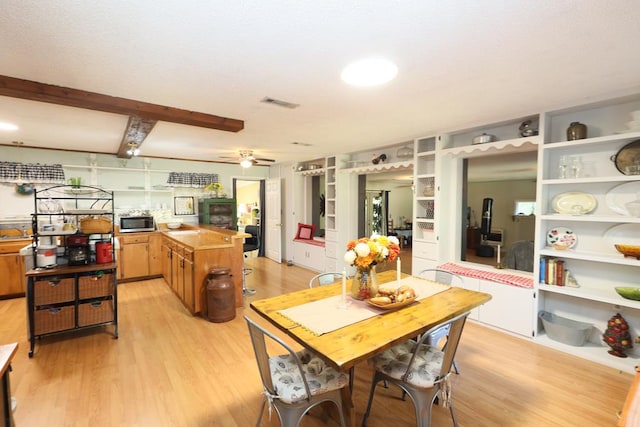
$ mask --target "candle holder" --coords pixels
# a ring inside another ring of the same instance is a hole
[[[346,298],[343,298],[342,295],[339,302],[338,302],[336,306],[338,309],[342,309],[345,310],[349,308],[351,306],[352,302],[350,299]]]

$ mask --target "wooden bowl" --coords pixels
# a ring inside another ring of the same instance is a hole
[[[640,260],[640,246],[636,245],[616,244],[615,243],[615,248],[626,257],[628,257],[635,258]]]

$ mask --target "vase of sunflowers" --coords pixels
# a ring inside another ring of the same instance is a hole
[[[352,298],[360,300],[368,299],[376,294],[378,286],[375,268],[376,265],[396,260],[400,251],[399,242],[396,236],[384,236],[375,234],[369,238],[361,238],[347,242],[347,250],[344,257],[345,262],[350,265],[357,268],[352,280],[351,293]]]
[[[220,197],[220,194],[223,188],[222,184],[218,182],[212,182],[205,187],[205,190],[210,192],[211,194],[212,192],[212,196],[216,198]]]

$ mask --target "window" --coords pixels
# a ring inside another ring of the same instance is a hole
[[[536,204],[535,200],[516,200],[515,203],[514,215],[518,216],[522,216],[535,215],[536,211]]]

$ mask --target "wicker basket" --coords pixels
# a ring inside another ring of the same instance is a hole
[[[114,321],[114,314],[112,300],[103,300],[101,301],[97,301],[81,304],[78,307],[78,327],[86,326]]]
[[[74,278],[55,278],[55,277],[48,280],[37,280],[34,284],[34,302],[36,306],[72,301],[75,299],[74,282]]]
[[[35,311],[34,316],[34,334],[38,335],[61,331],[71,329],[73,329],[75,324],[75,306],[63,306],[65,307],[49,308],[45,308]]]
[[[109,218],[102,216],[88,216],[80,219],[80,227],[81,233],[86,234],[102,234],[109,233],[112,228],[112,222]]]
[[[102,275],[98,275],[80,276],[78,284],[79,299],[84,299],[93,298],[111,295],[113,294],[113,274],[104,274]]]

